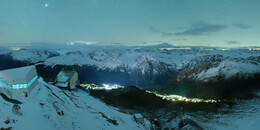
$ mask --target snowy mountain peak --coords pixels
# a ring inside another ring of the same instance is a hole
[[[179,78],[184,76],[185,78],[194,80],[207,81],[215,81],[219,79],[224,79],[237,78],[241,79],[242,78],[247,78],[255,76],[253,75],[259,73],[260,73],[260,65],[256,58],[255,58],[250,57],[251,60],[240,58],[227,58],[223,60],[221,60],[217,62],[210,62],[198,65],[184,70],[180,73]]]
[[[48,58],[57,56],[59,55],[58,53],[54,51],[40,50],[32,50],[26,49],[23,49],[19,50],[11,51],[10,53],[6,53],[7,55],[11,55],[15,60],[24,61],[28,61],[34,63],[38,62],[43,61]]]
[[[105,52],[101,50],[96,50],[88,54],[92,60],[98,61],[101,62],[99,61],[104,61],[108,56],[109,55]]]
[[[144,53],[143,55],[138,57],[136,60],[136,65],[135,63],[133,67],[132,65],[132,72],[133,70],[138,72],[138,71],[142,73],[140,74],[146,74],[146,73],[155,75],[156,74],[163,72],[167,70],[167,68],[166,64],[159,62],[158,60],[148,53]]]

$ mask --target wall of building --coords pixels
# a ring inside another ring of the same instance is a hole
[[[27,88],[24,88],[20,89],[13,89],[12,92],[12,96],[10,97],[15,98],[21,98],[26,97],[22,94],[25,93],[27,93],[29,96],[29,93]]]
[[[31,78],[32,80],[37,74],[36,68],[35,67],[33,68],[29,71],[27,76],[26,77],[26,82],[27,84],[30,80],[31,82]]]
[[[78,80],[78,73],[73,73],[75,74],[71,77],[70,82],[71,85],[76,85]]]
[[[16,89],[12,89],[9,87],[11,89],[8,89],[11,93],[8,94],[13,98],[21,98],[25,96],[24,94],[23,96],[23,93],[27,93],[28,95],[29,96],[32,90],[36,87],[38,83],[38,79],[36,80],[34,80],[36,81],[27,88]]]
[[[38,83],[38,79],[32,84],[30,84],[32,85],[27,88],[29,93],[31,93],[32,90],[36,87]]]

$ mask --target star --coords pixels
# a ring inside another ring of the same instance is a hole
[[[47,7],[50,6],[46,3],[45,2],[44,7]]]

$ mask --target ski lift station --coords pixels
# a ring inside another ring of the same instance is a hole
[[[34,66],[29,66],[11,69],[0,71],[0,90],[8,95],[12,98],[26,97],[29,96],[30,93],[35,87],[38,83],[38,77],[36,69],[37,68],[33,65]]]
[[[63,68],[58,74],[56,78],[56,82],[55,84],[57,87],[62,88],[75,89],[75,87],[79,82],[78,78],[78,74],[77,72],[73,70],[74,71],[65,71]]]

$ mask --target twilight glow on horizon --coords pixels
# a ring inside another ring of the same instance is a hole
[[[54,44],[76,44],[76,43],[104,45],[151,45],[163,43],[168,43],[172,45],[189,46],[210,46],[233,47],[260,46],[260,0],[123,0],[31,0],[0,0],[0,46],[14,46]]]

